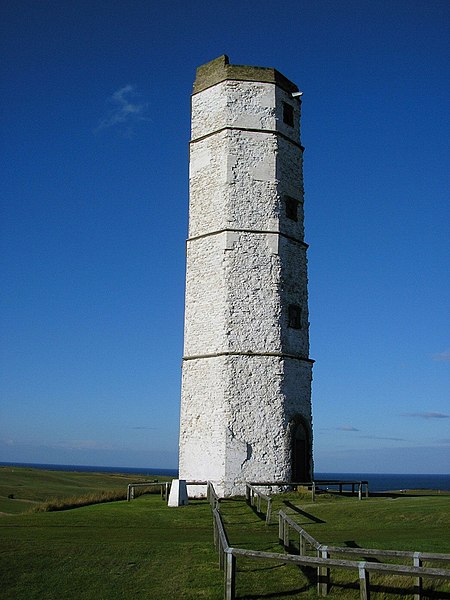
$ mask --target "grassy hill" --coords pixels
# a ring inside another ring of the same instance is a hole
[[[0,513],[19,513],[29,511],[34,505],[57,499],[79,498],[85,496],[108,492],[126,497],[127,483],[163,479],[169,479],[156,476],[145,476],[125,474],[84,472],[72,472],[45,470],[24,467],[6,466],[0,468]]]
[[[114,600],[136,597],[177,600],[200,598],[208,600],[220,600],[223,596],[223,578],[213,546],[210,507],[205,500],[194,501],[188,507],[168,508],[158,495],[144,495],[129,503],[122,501],[57,512],[4,514],[0,519],[0,567],[1,597],[8,600],[56,600],[76,598],[80,600]],[[274,510],[282,508],[322,543],[380,548],[449,552],[448,533],[450,529],[449,495],[396,495],[359,500],[325,494],[312,503],[309,496],[295,493],[276,497]],[[237,583],[238,598],[250,600],[269,599],[316,598],[314,579],[311,574],[290,566],[241,561],[238,566]],[[224,501],[221,508],[232,546],[280,552],[276,517],[268,527],[240,498]],[[21,481],[28,500],[45,499],[48,489],[73,495],[74,487],[84,491],[99,485],[120,485],[125,488],[131,477],[96,474],[51,472],[52,477],[24,470]],[[358,598],[355,574],[332,574],[334,584],[329,595],[330,600]],[[372,595],[373,600],[412,598],[412,594],[400,592],[403,581],[390,581]],[[450,599],[449,583],[438,585],[429,598]],[[7,481],[0,472],[0,494],[10,493],[12,478]],[[36,482],[36,496],[32,496]]]

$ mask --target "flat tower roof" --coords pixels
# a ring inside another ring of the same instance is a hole
[[[193,94],[200,92],[216,84],[226,80],[249,81],[268,83],[273,83],[279,86],[289,93],[298,92],[298,87],[278,71],[273,68],[229,64],[229,59],[227,55],[223,55],[197,68],[193,90]]]

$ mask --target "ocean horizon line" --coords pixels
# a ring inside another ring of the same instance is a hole
[[[376,492],[398,490],[425,490],[450,491],[450,474],[443,474],[435,473],[431,474],[417,473],[413,474],[393,473],[348,472],[316,471],[313,479],[343,480],[347,479],[351,480],[368,481],[370,491]],[[149,467],[133,467],[94,465],[65,464],[0,461],[0,466],[5,467],[30,468],[49,470],[76,472],[98,472],[137,475],[165,475],[177,478],[179,469],[171,468]]]
[[[130,470],[137,472],[142,469],[145,472],[152,470],[170,473],[178,472],[178,468],[172,467],[127,466],[109,465],[98,465],[75,463],[51,463],[11,461],[0,461],[0,466],[18,466],[42,468],[47,467],[54,467],[59,470],[63,467],[77,468],[82,469],[106,469],[109,471],[114,468],[119,473],[121,469]],[[440,473],[436,472],[432,473],[406,473],[398,471],[393,472],[379,471],[349,471],[341,470],[339,471],[315,471],[315,476],[319,475],[338,474],[352,475],[357,474],[362,474],[382,476],[394,476],[398,475],[405,476],[421,476],[428,477],[437,476],[450,477],[450,473]]]

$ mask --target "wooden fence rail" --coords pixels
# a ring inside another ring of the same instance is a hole
[[[422,559],[449,560],[450,556],[427,553],[405,553],[409,556],[412,555],[415,562],[414,566],[398,565],[364,561],[337,559],[330,558],[328,554],[329,547],[323,546],[284,513],[279,520],[284,524],[279,526],[280,538],[283,544],[289,547],[289,527],[295,529],[310,546],[316,550],[319,556],[311,556],[263,552],[230,547],[221,515],[217,506],[213,511],[214,543],[219,555],[219,566],[224,571],[225,585],[224,596],[225,600],[236,600],[236,585],[237,557],[244,557],[257,560],[267,560],[294,564],[307,567],[313,567],[317,569],[317,591],[319,596],[327,595],[329,587],[329,573],[331,568],[337,569],[356,570],[359,576],[360,600],[370,600],[370,573],[378,573],[414,577],[416,582],[415,587],[415,600],[422,600],[422,577],[439,578],[450,580],[450,569],[426,568],[418,565],[417,561]],[[387,555],[399,557],[396,551],[379,551]],[[349,550],[360,552],[365,549],[353,549]],[[339,547],[333,547],[335,551]]]
[[[359,573],[360,593],[360,600],[370,600],[370,573],[378,573],[414,577],[424,577],[441,578],[450,580],[450,570],[433,568],[429,568],[357,561],[344,560],[316,557],[303,556],[288,554],[262,552],[228,547],[225,551],[226,557],[225,561],[228,566],[226,571],[225,600],[235,600],[236,561],[230,561],[230,553],[235,559],[239,556],[261,560],[271,560],[283,563],[290,563],[308,567],[316,567],[320,573],[333,568],[351,570],[355,570]],[[318,576],[318,596],[325,596],[328,591],[327,582],[323,582],[321,575]],[[422,590],[416,589],[415,598],[422,598]]]
[[[154,481],[150,482],[146,482],[132,483],[128,484],[127,489],[127,502],[131,501],[135,496],[135,488],[142,487],[150,487],[159,486],[160,488],[161,497],[163,500],[167,500],[171,482],[169,481],[161,482],[157,482]]]
[[[330,479],[326,480],[314,480],[315,487],[327,486],[326,489],[329,490],[328,486],[338,487],[339,493],[343,494],[344,486],[351,486],[351,490],[352,494],[355,494],[355,489],[357,486],[358,492],[358,497],[360,501],[363,497],[363,494],[367,499],[369,496],[369,485],[368,481],[364,480],[333,480]]]
[[[266,512],[266,524],[270,523],[272,504],[272,498],[266,494],[263,493],[257,489],[252,484],[246,483],[246,500],[249,505],[255,508],[258,513],[262,514],[262,509],[261,504],[263,499],[267,503]],[[255,504],[255,497],[256,499],[256,507]]]
[[[215,509],[219,510],[220,500],[220,499],[215,491],[213,484],[209,481],[207,483],[207,498],[211,506],[211,508],[214,512]]]
[[[368,557],[400,559],[407,558],[411,560],[413,567],[422,567],[424,561],[450,562],[450,555],[444,554],[423,552],[401,551],[329,546],[324,545],[317,541],[300,526],[282,511],[279,511],[279,540],[285,549],[290,549],[290,528],[295,530],[299,535],[299,556],[305,555],[308,546],[312,549],[316,551],[318,556],[325,559],[329,559],[331,554],[344,554],[363,557]],[[318,589],[319,595],[326,595],[330,584],[330,572],[329,568],[318,568]],[[420,600],[422,592],[422,576],[417,576],[415,583],[415,600]]]
[[[249,482],[248,485],[259,487],[276,487],[282,489],[289,489],[296,488],[300,486],[310,488],[312,501],[315,501],[316,494],[323,486],[327,486],[325,490],[329,490],[328,486],[336,487],[342,495],[345,486],[351,486],[351,491],[353,495],[357,487],[359,500],[369,497],[369,483],[365,480],[329,480],[313,480],[304,482],[282,481],[273,481]]]
[[[321,545],[319,541],[318,541],[287,515],[283,511],[279,511],[278,515],[279,517],[279,542],[285,549],[289,549],[290,545],[290,528],[294,529],[299,535],[299,553],[301,556],[305,555],[308,547],[316,551],[320,550]]]

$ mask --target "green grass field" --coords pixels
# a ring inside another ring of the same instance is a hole
[[[198,598],[216,600],[223,598],[223,577],[212,542],[212,519],[209,504],[203,500],[192,502],[188,507],[168,508],[158,495],[144,495],[131,502],[121,501],[56,512],[3,514],[0,518],[0,598],[15,600],[48,599],[112,600],[139,597],[174,600]],[[423,495],[369,498],[360,502],[356,499],[325,494],[312,503],[308,495],[292,494],[275,497],[275,511],[282,508],[322,543],[420,551],[449,552],[449,495]],[[114,476],[99,474],[48,472],[24,469],[18,474],[6,474],[0,469],[0,495],[4,501],[21,503],[19,488],[23,488],[25,500],[45,500],[59,492],[72,497],[76,488],[83,494],[105,486],[126,488],[131,476]],[[291,566],[239,560],[237,577],[237,595],[241,600],[316,598],[314,575]],[[276,516],[268,527],[240,498],[223,502],[222,509],[231,546],[280,552]],[[358,598],[357,577],[346,572],[333,573],[329,600]],[[400,587],[407,583],[401,578],[376,582],[372,600],[412,598],[412,594],[401,592]],[[450,589],[448,583],[437,585],[430,598],[450,599]],[[10,493],[17,494],[18,500],[7,498]]]

